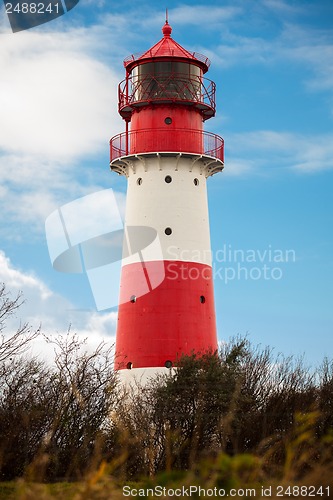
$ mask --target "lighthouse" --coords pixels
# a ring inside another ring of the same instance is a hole
[[[110,170],[127,177],[127,195],[125,221],[124,255],[121,272],[116,347],[115,369],[125,376],[147,376],[170,370],[183,355],[217,351],[217,341],[206,181],[224,168],[224,145],[222,137],[203,130],[204,123],[215,115],[215,83],[205,77],[210,65],[209,59],[200,54],[186,50],[172,38],[172,29],[167,18],[162,30],[163,38],[144,53],[129,56],[124,62],[126,77],[119,85],[119,112],[126,124],[126,130],[110,139]],[[147,252],[142,249],[147,242]]]

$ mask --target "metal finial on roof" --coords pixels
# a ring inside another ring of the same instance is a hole
[[[170,37],[172,30],[171,26],[169,25],[168,18],[168,9],[166,9],[166,21],[162,29],[162,31],[165,37]]]

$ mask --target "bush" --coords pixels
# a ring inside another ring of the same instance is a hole
[[[69,330],[66,335],[52,339],[44,337],[55,348],[55,365],[50,367],[37,358],[29,358],[26,351],[32,341],[40,332],[34,331],[26,324],[11,335],[5,336],[6,319],[16,311],[20,304],[20,295],[13,300],[2,286],[0,296],[0,475],[2,481],[20,478],[37,481],[55,481],[60,478],[75,480],[88,477],[87,487],[105,477],[104,469],[118,481],[149,481],[141,478],[181,478],[188,482],[196,476],[213,484],[223,481],[223,470],[228,472],[226,481],[245,479],[247,473],[260,477],[297,482],[306,478],[317,478],[319,470],[327,478],[332,471],[333,413],[333,363],[326,359],[316,373],[311,373],[301,359],[274,357],[271,348],[253,347],[247,338],[238,337],[223,345],[220,352],[206,352],[183,356],[170,374],[153,378],[149,384],[126,388],[119,385],[113,367],[112,349],[102,343],[92,352],[88,352],[85,343]]]
[[[118,407],[117,412],[118,419],[121,423],[120,433],[130,445],[124,473],[133,478],[158,473],[164,470],[189,470],[203,459],[225,453],[231,456],[241,453],[253,453],[265,458],[266,470],[281,471],[287,458],[286,440],[291,439],[297,416],[311,414],[318,410],[318,417],[314,423],[316,438],[328,435],[332,430],[332,419],[329,407],[325,409],[326,402],[330,403],[333,370],[326,365],[320,375],[311,373],[304,365],[303,361],[280,357],[274,358],[271,349],[254,348],[246,338],[236,338],[224,346],[219,354],[210,352],[182,357],[173,376],[160,376],[144,387],[138,387],[131,391]]]
[[[102,344],[92,353],[87,353],[75,335],[68,333],[64,338],[60,337],[56,340],[56,368],[50,368],[38,360],[18,357],[1,365],[0,370],[1,395],[0,400],[0,472],[2,480],[8,480],[28,474],[29,478],[52,480],[65,477],[74,478],[82,477],[91,467],[96,467],[102,458],[104,444],[110,431],[108,415],[117,397],[115,390],[116,380],[110,350]]]

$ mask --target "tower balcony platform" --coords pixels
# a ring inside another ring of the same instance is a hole
[[[123,118],[128,119],[131,115],[134,109],[153,104],[174,104],[191,106],[199,110],[202,114],[204,120],[208,119],[215,115],[216,106],[215,101],[215,94],[216,88],[215,83],[210,80],[199,75],[186,75],[172,72],[170,73],[162,73],[155,75],[150,74],[129,76],[124,81],[119,84],[118,94],[119,100],[119,112]]]
[[[202,155],[212,157],[224,164],[224,142],[223,138],[213,133],[200,130],[184,129],[173,129],[171,134],[165,128],[153,129],[147,129],[136,131],[123,132],[111,138],[110,143],[110,162],[125,156],[156,152],[165,152],[192,153],[196,155]]]

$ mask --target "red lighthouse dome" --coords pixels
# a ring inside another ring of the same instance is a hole
[[[155,370],[172,365],[182,354],[217,349],[206,183],[207,178],[223,169],[223,138],[203,130],[203,123],[215,115],[215,84],[203,76],[208,70],[210,62],[205,56],[187,51],[171,37],[172,29],[167,20],[162,29],[163,38],[146,52],[125,58],[126,78],[119,84],[119,112],[126,122],[126,132],[112,138],[110,142],[110,169],[128,178],[128,185],[125,227],[153,227],[160,242],[160,252],[152,252],[144,263],[138,258],[131,257],[123,262],[121,282],[116,349],[116,369]],[[163,280],[155,286],[151,285],[163,265]],[[148,283],[146,293],[137,293],[146,278]]]
[[[167,20],[162,28],[163,38],[147,51],[139,55],[132,55],[125,59],[124,64],[129,71],[134,62],[141,61],[145,59],[158,58],[176,58],[193,60],[200,64],[204,73],[208,71],[210,63],[209,59],[195,52],[193,53],[189,52],[175,41],[171,38],[172,29]]]

